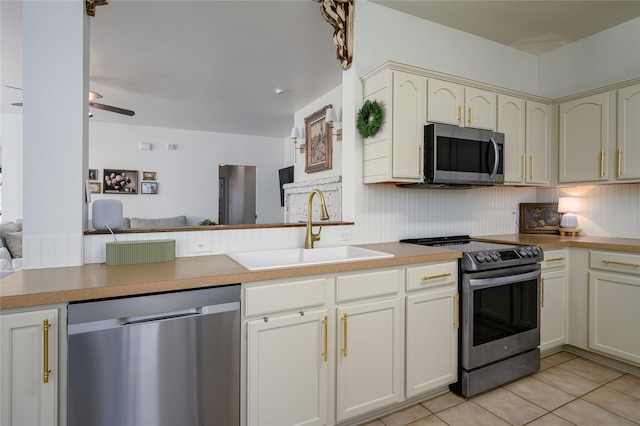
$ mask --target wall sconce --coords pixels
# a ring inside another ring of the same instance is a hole
[[[297,146],[298,142],[298,139],[301,138],[301,133],[299,128],[297,127],[293,127],[291,131],[291,133],[290,138],[293,139],[294,147],[294,163],[297,162],[297,151],[299,150],[300,154],[305,153],[306,144],[302,143],[299,147]]]
[[[342,129],[338,129],[335,133],[333,132],[334,126],[334,122],[338,122],[336,112],[334,108],[328,108],[325,113],[325,122],[330,125],[329,126],[331,130],[332,135],[335,136],[337,141],[341,141],[342,139]]]
[[[559,197],[558,204],[558,212],[563,214],[560,225],[561,228],[578,228],[578,222],[577,217],[573,213],[581,212],[581,202],[580,198],[576,197]]]

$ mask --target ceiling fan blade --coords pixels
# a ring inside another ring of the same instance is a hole
[[[93,108],[99,109],[107,111],[121,114],[129,116],[131,116],[136,115],[134,111],[116,107],[103,104],[94,102],[89,102],[89,106]]]

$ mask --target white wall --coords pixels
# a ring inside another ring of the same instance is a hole
[[[0,114],[0,137],[2,138],[3,152],[3,161],[2,165],[3,175],[2,204],[2,222],[13,221],[23,218],[23,179],[22,166],[23,162],[22,139],[22,115],[14,114]]]
[[[635,19],[545,54],[538,57],[538,74],[540,95],[552,98],[557,98],[623,81],[640,76],[640,18]]]
[[[138,171],[140,181],[144,171],[156,172],[156,180],[158,184],[158,194],[93,194],[91,199],[116,198],[123,202],[124,217],[158,218],[184,215],[188,217],[190,224],[196,224],[204,218],[218,221],[218,168],[220,164],[257,166],[257,223],[282,223],[284,214],[280,202],[278,169],[284,167],[283,139],[275,138],[174,129],[95,122],[90,123],[89,168],[98,169],[101,180],[105,168]],[[152,143],[152,150],[139,150],[139,143]],[[167,150],[167,144],[176,144],[176,150]]]

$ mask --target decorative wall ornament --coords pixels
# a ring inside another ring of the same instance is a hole
[[[305,173],[311,173],[332,169],[332,135],[329,125],[325,120],[326,110],[333,107],[329,104],[305,118],[306,156]]]
[[[378,131],[381,125],[383,118],[383,111],[376,101],[366,100],[362,107],[359,111],[357,117],[357,128],[363,139],[375,135]]]
[[[85,0],[85,2],[86,12],[88,16],[95,16],[95,10],[96,6],[108,5],[109,0]]]
[[[341,63],[342,69],[346,70],[350,68],[353,55],[353,21],[354,5],[353,0],[315,0],[320,2],[321,13],[326,21],[331,24],[334,29],[333,41],[337,48],[337,58]]]

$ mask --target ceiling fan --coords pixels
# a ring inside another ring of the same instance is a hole
[[[134,111],[105,104],[96,102],[94,100],[102,98],[102,96],[96,92],[90,91],[89,94],[89,107],[116,113],[131,116],[135,115]],[[18,90],[22,90],[22,88],[17,87],[13,86],[5,85],[5,87]],[[10,105],[22,107],[24,103],[21,102],[17,103],[13,103]],[[90,112],[90,118],[92,115]]]

